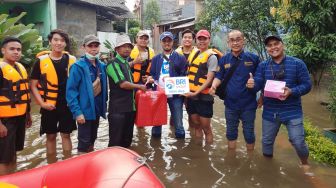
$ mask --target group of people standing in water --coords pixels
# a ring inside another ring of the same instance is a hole
[[[71,157],[72,145],[70,134],[78,128],[78,154],[93,152],[100,118],[108,118],[109,126],[109,146],[128,147],[132,144],[134,124],[136,114],[135,93],[138,89],[146,92],[149,88],[164,87],[165,78],[185,76],[189,79],[189,93],[178,95],[168,95],[167,100],[171,116],[170,124],[174,125],[175,139],[184,139],[186,134],[183,124],[183,105],[185,105],[188,115],[189,128],[193,130],[194,137],[205,140],[207,144],[213,143],[213,134],[211,124],[213,113],[214,95],[220,93],[225,105],[226,133],[229,149],[235,149],[238,136],[238,127],[241,120],[247,150],[254,151],[255,139],[255,120],[257,107],[263,106],[262,125],[262,152],[265,157],[272,158],[274,142],[281,124],[285,125],[288,131],[289,139],[304,166],[308,166],[309,151],[304,139],[303,118],[301,96],[307,94],[312,86],[307,68],[302,60],[286,55],[282,39],[275,35],[268,36],[264,41],[269,59],[262,62],[256,54],[244,50],[245,38],[241,31],[233,30],[228,33],[227,41],[230,49],[224,56],[218,50],[210,48],[211,34],[206,30],[200,30],[196,34],[191,30],[187,29],[182,32],[182,43],[177,49],[173,49],[175,36],[167,30],[159,36],[162,52],[155,55],[154,49],[148,47],[150,35],[145,31],[139,31],[136,37],[136,42],[134,46],[128,36],[123,33],[116,38],[115,56],[105,63],[99,59],[101,41],[94,35],[88,35],[84,37],[82,44],[84,55],[78,59],[64,50],[69,44],[69,35],[61,29],[55,29],[48,36],[50,51],[44,51],[37,54],[35,63],[29,76],[24,66],[19,63],[22,53],[22,42],[16,37],[6,37],[1,43],[1,51],[3,59],[0,65],[0,175],[12,173],[16,168],[16,151],[22,150],[24,145],[25,129],[31,126],[30,103],[32,93],[36,102],[41,108],[41,123],[40,134],[46,134],[46,143],[48,163],[57,162],[56,143],[57,134],[60,133],[64,159]],[[270,98],[262,95],[267,80],[278,80],[287,82],[280,99]],[[162,125],[154,125],[151,132],[153,139],[162,137]],[[261,91],[261,95],[258,99],[256,93]]]

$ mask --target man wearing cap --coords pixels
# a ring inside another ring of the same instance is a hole
[[[69,68],[76,60],[76,58],[64,51],[65,47],[70,45],[68,34],[62,30],[58,29],[54,29],[48,36],[49,44],[51,48],[51,51],[45,51],[41,52],[36,55],[37,59],[33,67],[31,75],[31,89],[36,101],[41,107],[40,114],[41,112],[41,123],[40,134],[46,134],[46,138],[47,160],[49,164],[57,161],[56,155],[56,139],[59,131],[62,139],[63,158],[67,158],[71,157],[72,145],[70,134],[72,131],[76,129],[76,124],[72,117],[72,115],[67,105],[65,94]]]
[[[189,83],[190,91],[192,92],[186,94],[187,100],[187,111],[192,122],[195,127],[195,137],[202,138],[204,132],[206,143],[211,144],[213,141],[213,136],[211,126],[211,119],[213,115],[213,105],[214,101],[213,96],[209,95],[209,90],[218,66],[218,61],[216,56],[214,52],[209,48],[210,40],[210,33],[206,30],[200,30],[196,35],[196,41],[198,50],[189,55],[189,60],[190,60],[188,72]]]
[[[129,63],[132,69],[131,68],[133,75],[133,79],[134,83],[145,83],[150,72],[151,62],[155,54],[153,49],[149,47],[148,46],[149,40],[149,36],[147,32],[143,30],[140,30],[137,34],[136,40],[136,44],[132,50],[130,56],[130,61]]]
[[[83,47],[85,54],[70,68],[70,75],[67,83],[66,98],[69,107],[73,115],[73,118],[77,121],[78,127],[78,145],[77,149],[79,154],[90,152],[94,150],[94,143],[97,137],[97,133],[100,117],[106,118],[107,104],[106,106],[107,98],[107,86],[106,65],[99,60],[100,40],[94,35],[88,35],[84,37],[82,49]]]
[[[116,53],[117,51],[116,57],[113,61],[108,63],[107,67],[107,71],[109,82],[110,91],[109,100],[109,112],[108,116],[109,126],[109,142],[108,146],[116,146],[129,147],[132,142],[136,108],[135,107],[135,90],[138,89],[145,91],[147,86],[133,83],[131,69],[127,60],[131,52],[133,45],[127,35],[124,34],[117,37],[115,49]]]
[[[263,89],[267,80],[277,80],[286,82],[283,93],[279,99],[264,97],[264,104],[262,126],[262,150],[265,157],[273,157],[273,145],[281,124],[285,125],[288,131],[289,140],[295,149],[302,163],[303,167],[308,167],[308,160],[309,152],[305,139],[303,123],[303,115],[301,101],[301,97],[309,92],[311,88],[311,82],[307,68],[305,64],[302,60],[286,55],[285,54],[283,40],[278,36],[273,35],[266,38],[264,42],[268,53],[271,57],[271,58],[262,62],[258,67],[255,76],[248,79],[246,86],[253,91],[258,91]]]
[[[150,74],[149,80],[158,82],[160,87],[164,88],[164,82],[166,77],[172,77],[185,76],[187,68],[187,62],[184,56],[179,54],[173,50],[173,42],[174,38],[172,33],[167,31],[160,34],[160,39],[163,52],[157,55],[153,59]],[[183,115],[183,105],[184,97],[179,95],[168,96],[168,103],[173,121],[173,125],[175,126],[175,138],[185,138],[185,132],[182,121]],[[161,137],[162,130],[162,126],[154,126],[152,129],[152,137]]]
[[[238,30],[233,30],[228,33],[228,45],[232,50],[219,60],[219,65],[220,69],[215,78],[210,89],[212,94],[214,94],[217,88],[224,79],[229,75],[231,71],[234,71],[228,81],[227,81],[224,100],[225,107],[226,131],[226,135],[228,142],[228,149],[236,149],[236,141],[238,137],[238,131],[239,121],[242,121],[243,132],[246,144],[246,147],[248,151],[254,150],[255,137],[254,124],[256,113],[257,104],[256,99],[256,93],[249,91],[246,87],[246,83],[249,78],[249,73],[254,74],[260,61],[258,56],[250,52],[244,51],[244,34]]]

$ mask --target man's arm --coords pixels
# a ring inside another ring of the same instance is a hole
[[[291,88],[291,95],[295,96],[297,97],[302,96],[306,94],[311,90],[312,84],[307,67],[303,61],[299,61],[297,72],[298,78],[298,85],[295,87]]]
[[[85,121],[84,116],[81,108],[79,104],[79,92],[78,87],[79,89],[79,84],[82,78],[81,77],[78,72],[80,71],[79,68],[79,66],[75,64],[73,64],[70,69],[70,72],[69,77],[67,81],[66,88],[66,99],[70,110],[74,116],[75,117],[76,117],[77,122],[81,124],[86,122]]]
[[[0,138],[7,136],[7,129],[1,121],[1,118],[0,120]],[[2,89],[3,85],[3,74],[1,70],[0,71],[0,89]]]
[[[120,64],[114,63],[112,63],[107,66],[107,75],[112,78],[112,79],[114,83],[119,85],[121,87],[119,88],[130,90],[136,89],[140,89],[144,91],[146,90],[146,86],[137,84],[130,83],[130,82],[126,80],[125,76],[123,74],[119,65]]]
[[[214,95],[217,89],[217,88],[221,83],[224,78],[225,73],[224,62],[225,64],[224,57],[226,56],[224,56],[219,60],[218,65],[218,70],[215,74],[215,77],[212,83],[209,93],[212,95]]]

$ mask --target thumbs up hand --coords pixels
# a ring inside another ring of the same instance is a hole
[[[250,89],[254,88],[254,79],[252,73],[249,73],[249,77],[250,76],[247,82],[246,87]]]

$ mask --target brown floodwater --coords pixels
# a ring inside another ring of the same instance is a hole
[[[302,187],[307,188],[336,187],[336,168],[315,162],[310,158],[311,168],[310,173],[306,173],[299,167],[299,161],[295,152],[288,140],[286,128],[281,129],[276,140],[274,158],[270,160],[263,157],[261,153],[261,109],[258,110],[256,122],[256,148],[254,152],[248,153],[245,148],[245,145],[240,128],[237,151],[228,151],[225,134],[225,130],[224,107],[222,101],[216,99],[212,124],[214,135],[214,142],[211,146],[195,140],[188,129],[187,115],[184,110],[184,125],[186,130],[186,138],[183,140],[174,139],[173,128],[168,125],[163,126],[163,133],[161,139],[153,139],[150,135],[150,127],[142,128],[135,128],[133,142],[131,149],[143,156],[147,158],[147,162],[152,169],[162,182],[168,187],[178,188],[181,187],[204,188],[213,187],[232,187],[236,188],[251,187]],[[40,117],[36,106],[35,105],[33,116],[34,123],[32,127],[27,130],[25,147],[24,151],[18,153],[18,170],[24,170],[42,166],[47,164],[45,145],[46,136],[39,137],[39,131]],[[303,98],[305,117],[309,118],[317,127],[330,127],[335,125],[329,120],[329,113],[324,106],[320,105],[321,94],[321,90],[314,90]],[[97,150],[106,148],[108,143],[108,122],[105,120],[101,120],[95,148]],[[77,138],[77,132],[73,132],[72,137],[74,146],[73,153],[76,153]],[[57,150],[59,161],[62,157],[60,140],[58,140]]]

